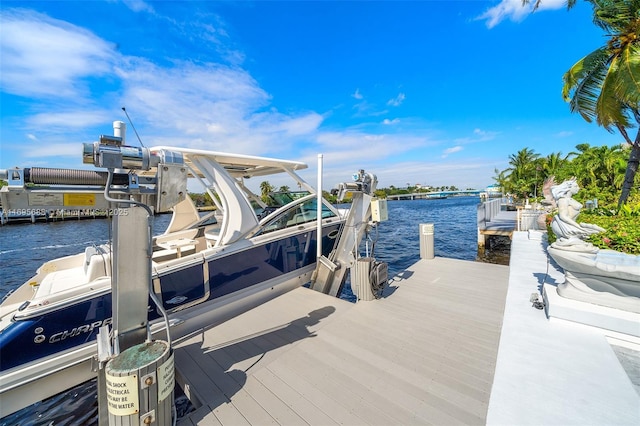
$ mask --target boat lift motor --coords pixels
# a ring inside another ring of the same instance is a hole
[[[117,136],[101,136],[99,142],[83,144],[83,163],[111,170],[111,172],[103,171],[35,167],[6,169],[0,170],[0,178],[7,181],[7,186],[0,188],[1,214],[2,223],[13,215],[30,215],[45,216],[56,211],[79,211],[110,212],[109,203],[103,196],[103,188],[109,184],[109,192],[113,197],[132,199],[150,206],[157,212],[166,212],[186,197],[187,170],[181,153],[165,150],[152,151],[142,147],[133,147],[124,145],[124,123],[116,121],[113,129],[117,129]]]
[[[352,201],[340,235],[329,257],[321,256],[318,259],[311,288],[320,292],[334,296],[340,296],[346,277],[346,271],[356,265],[360,259],[359,252],[359,246],[363,236],[367,233],[381,221],[387,219],[386,200],[379,200],[374,198],[374,194],[377,184],[377,179],[374,175],[361,170],[353,176],[353,182],[341,183],[331,192],[341,201],[350,193]],[[375,270],[380,272],[377,276],[375,285],[371,285],[370,276],[374,278],[369,269],[365,272],[355,273],[367,281],[360,286],[364,287],[377,288],[371,291],[371,296],[364,297],[365,291],[357,291],[361,284],[356,285],[352,279],[352,289],[356,295],[361,294],[360,300],[371,300],[379,295],[387,280],[385,275],[386,267],[376,266]],[[372,218],[374,212],[376,217]]]

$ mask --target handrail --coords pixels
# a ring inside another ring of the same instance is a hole
[[[502,200],[501,198],[497,198],[491,200],[482,202],[478,205],[477,210],[477,220],[478,228],[482,230],[486,229],[486,223],[492,221],[494,217],[496,217],[501,210]]]

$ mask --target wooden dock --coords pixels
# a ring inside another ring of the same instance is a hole
[[[507,236],[511,239],[514,231],[518,230],[518,215],[517,211],[502,210],[502,202],[499,198],[478,204],[477,220],[478,236],[478,247],[485,247],[487,237],[496,236]]]
[[[353,304],[301,287],[218,326],[203,331],[175,345],[176,378],[196,406],[197,410],[182,420],[180,425],[354,424],[485,424],[496,363],[510,269],[506,266],[440,258],[418,262],[393,279],[380,300]]]

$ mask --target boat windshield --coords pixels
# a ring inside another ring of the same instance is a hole
[[[307,191],[297,191],[295,192],[283,191],[281,192],[273,192],[269,193],[269,206],[281,207],[286,205],[296,200],[305,197],[311,193]]]
[[[295,226],[316,220],[317,216],[317,198],[312,198],[295,205],[290,208],[285,210],[280,214],[262,226],[255,235],[259,235],[290,227]],[[322,205],[322,218],[335,217],[335,213],[329,209],[326,205]]]

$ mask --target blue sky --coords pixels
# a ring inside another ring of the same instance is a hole
[[[508,156],[527,146],[544,156],[553,152],[569,153],[577,144],[612,145],[623,139],[572,113],[561,97],[562,75],[574,62],[605,43],[604,33],[592,24],[590,7],[582,0],[569,12],[560,0],[545,0],[534,14],[518,0],[488,1],[415,1],[411,2],[267,1],[239,2],[209,1],[2,1],[0,28],[0,168],[39,166],[85,168],[81,161],[81,143],[95,141],[100,134],[112,134],[112,120],[127,120],[121,109],[124,105],[145,145],[171,145],[305,161],[311,167],[301,175],[315,186],[317,154],[324,154],[325,190],[363,168],[378,175],[380,187],[416,184],[480,188],[493,183],[494,170],[507,168]],[[127,144],[138,145],[130,126]]]

